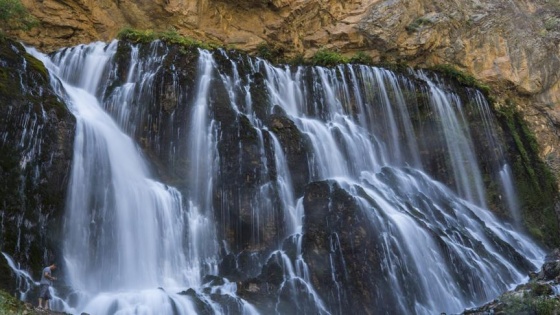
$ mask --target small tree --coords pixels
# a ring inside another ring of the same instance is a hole
[[[28,11],[19,0],[0,0],[0,33],[12,30],[28,30],[38,25],[38,20],[32,15]]]

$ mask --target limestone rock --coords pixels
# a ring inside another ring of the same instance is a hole
[[[17,34],[22,41],[45,50],[99,40],[109,41],[125,26],[141,29],[176,29],[180,34],[237,48],[251,51],[264,42],[280,47],[289,54],[303,54],[308,58],[321,47],[337,51],[350,56],[360,50],[380,61],[404,62],[413,66],[431,66],[439,64],[450,64],[493,86],[499,93],[496,97],[498,101],[521,96],[519,106],[539,122],[530,124],[541,145],[541,155],[556,172],[560,174],[560,153],[555,148],[560,147],[560,139],[556,132],[560,115],[560,59],[558,54],[560,39],[560,11],[557,4],[542,0],[480,0],[463,2],[446,0],[400,0],[392,1],[370,0],[307,0],[155,0],[151,1],[131,0],[21,0],[41,22],[41,26],[29,32]]]

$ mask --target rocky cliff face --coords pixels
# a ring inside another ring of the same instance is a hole
[[[153,0],[104,0],[100,1],[80,0],[22,0],[32,13],[41,20],[42,26],[27,33],[18,34],[23,41],[45,50],[98,40],[111,40],[125,25],[140,29],[176,29],[180,34],[237,48],[252,51],[261,43],[266,43],[288,54],[303,54],[308,57],[321,47],[351,55],[358,51],[366,53],[378,61],[401,62],[415,66],[431,66],[439,64],[450,64],[489,84],[498,92],[495,96],[498,105],[513,101],[525,112],[525,118],[538,138],[541,146],[541,155],[556,172],[560,172],[560,140],[556,131],[560,123],[560,61],[558,54],[560,35],[560,5],[558,1],[536,0],[480,0],[467,2],[447,0],[399,0],[395,1],[363,0],[342,1],[338,0],[307,1],[293,0]]]
[[[283,107],[275,106],[265,94],[270,93],[263,82],[264,68],[258,71],[246,56],[219,50],[212,52],[212,63],[205,52],[158,42],[136,45],[121,41],[115,51],[113,68],[102,82],[108,85],[99,92],[107,110],[141,146],[165,182],[177,187],[186,195],[198,196],[198,185],[189,185],[198,168],[190,167],[196,160],[189,154],[188,137],[182,131],[200,117],[192,113],[196,99],[197,72],[209,65],[214,70],[205,73],[211,80],[210,96],[205,101],[217,127],[209,138],[216,140],[216,180],[208,200],[213,206],[218,238],[226,241],[220,256],[219,275],[239,283],[239,295],[267,314],[276,310],[284,314],[317,314],[322,312],[314,297],[319,296],[335,314],[354,309],[373,314],[380,310],[369,308],[379,301],[392,301],[383,313],[414,313],[413,300],[428,304],[435,299],[420,286],[426,267],[414,264],[423,253],[410,251],[399,244],[411,244],[405,237],[397,238],[383,206],[387,201],[374,198],[379,193],[404,200],[398,212],[408,213],[410,226],[416,221],[426,233],[414,234],[424,240],[430,235],[441,252],[443,265],[454,266],[452,287],[459,282],[462,288],[482,288],[484,281],[470,281],[478,278],[467,265],[470,260],[450,248],[472,248],[486,257],[485,245],[469,236],[468,230],[480,231],[517,270],[531,270],[525,258],[487,228],[482,220],[475,216],[472,208],[461,206],[417,171],[384,168],[364,187],[348,187],[334,180],[313,182],[312,173],[317,167],[301,168],[311,160],[319,158],[309,146],[311,139],[305,135]],[[1,166],[14,174],[14,180],[29,179],[29,186],[8,182],[6,186],[9,206],[3,219],[14,225],[9,240],[0,246],[10,252],[24,253],[13,248],[20,231],[34,248],[24,248],[29,257],[18,257],[18,261],[47,257],[35,250],[43,248],[45,235],[57,226],[52,218],[59,217],[63,208],[62,187],[67,187],[62,174],[67,174],[71,134],[73,124],[62,104],[51,100],[53,94],[47,86],[45,69],[16,45],[7,45],[0,62],[8,67],[0,69],[1,78],[17,79],[0,81],[7,112],[0,126],[0,139],[7,143],[0,152],[10,152]],[[297,234],[287,237],[288,221],[283,208],[279,177],[284,163],[293,176],[294,195],[303,197],[303,237]],[[154,80],[139,80],[138,94],[123,103],[119,90],[124,84],[133,64],[141,66]],[[414,125],[423,141],[434,143],[437,128],[428,128],[434,112],[420,107],[407,125]],[[304,87],[313,87],[304,98],[319,99],[330,86],[318,84],[309,67],[302,72]],[[287,266],[298,266],[301,255],[310,266],[309,278],[316,294]],[[404,104],[422,104],[425,83],[403,91]],[[402,272],[390,271],[400,279],[381,279],[387,268],[401,264],[382,265],[386,257],[402,260],[402,266],[414,266]],[[21,142],[26,149],[28,141],[41,144],[39,153],[23,165],[13,158],[27,157],[26,151],[17,151]],[[18,191],[22,187],[36,188],[36,178],[46,178],[44,184],[54,199],[45,199],[42,191]],[[463,294],[457,291],[456,295],[467,301],[487,301],[491,296],[474,291]],[[439,151],[419,143],[422,159],[433,162]],[[209,294],[223,281],[215,276],[204,280],[203,291]],[[308,107],[308,113],[319,118],[328,116],[328,106]],[[181,293],[200,301],[198,313],[211,313],[193,289]],[[275,138],[286,154],[286,163],[275,162]],[[425,192],[409,190],[404,178],[414,178],[417,187],[433,187]],[[383,251],[384,235],[393,235],[390,245],[396,253]],[[234,304],[226,297],[215,295],[211,299],[222,305]],[[431,173],[446,173],[442,164],[426,167]],[[465,213],[474,228],[460,229],[466,223],[451,218],[462,218]],[[450,235],[457,235],[462,246],[449,245]],[[482,149],[481,159],[489,162],[492,151]],[[505,273],[507,284],[515,281],[505,269],[489,275]],[[120,115],[124,103],[130,104],[131,115]],[[505,289],[503,281],[497,278],[486,283],[497,283],[496,288]],[[57,163],[53,166],[43,157],[51,153]],[[406,283],[399,291],[390,288],[397,283]],[[242,91],[232,91],[232,78],[239,78],[234,85]],[[258,220],[249,212],[258,208]],[[346,133],[341,128],[338,135],[342,141]],[[19,206],[40,211],[19,211]],[[490,265],[501,266],[501,258]],[[486,148],[481,141],[476,141],[479,148]],[[56,244],[46,244],[49,249],[56,248]],[[69,54],[78,47],[61,52]],[[450,83],[443,88],[454,90]],[[468,117],[472,110],[465,106]],[[264,125],[257,126],[255,117]],[[473,129],[482,129],[480,125],[473,125]],[[36,224],[33,215],[40,217]],[[12,178],[2,174],[1,179]]]

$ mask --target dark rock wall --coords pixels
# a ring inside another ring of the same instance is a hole
[[[354,199],[334,182],[315,182],[307,186],[304,201],[306,212],[304,223],[305,231],[303,238],[304,257],[312,271],[312,281],[318,291],[322,293],[323,298],[336,313],[343,314],[342,309],[361,310],[366,314],[375,314],[381,309],[376,309],[375,302],[383,289],[391,286],[377,267],[381,265],[382,256],[377,253],[379,232],[372,229],[369,225],[367,216],[362,212]],[[388,299],[383,302],[384,306],[397,305],[396,301],[390,300],[391,295],[385,295]],[[369,279],[376,279],[375,283]]]
[[[65,205],[65,196],[72,154],[73,133],[75,121],[73,116],[59,100],[50,87],[47,71],[41,62],[26,53],[20,44],[7,40],[0,42],[0,228],[0,249],[10,255],[32,274],[39,275],[41,267],[52,261],[60,261],[61,238],[59,234],[63,223],[62,216]],[[0,287],[9,286],[10,281],[3,281],[11,272],[2,272],[1,276]],[[2,270],[5,271],[5,260],[1,257]]]

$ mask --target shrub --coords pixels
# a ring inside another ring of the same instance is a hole
[[[265,42],[263,42],[256,46],[257,52],[257,56],[274,63],[278,63],[281,62],[284,57],[284,52],[282,48],[278,46],[269,44]]]
[[[291,58],[288,62],[288,64],[295,66],[297,66],[306,64],[306,62],[305,58],[303,54],[297,54]]]
[[[28,12],[28,11],[19,0],[0,0],[0,34],[6,31],[15,30],[28,30],[38,25],[38,20]]]
[[[350,58],[349,62],[351,63],[358,64],[371,65],[373,62],[373,58],[365,53],[360,51],[361,52],[356,53],[353,57]]]
[[[331,51],[324,49],[319,49],[316,53],[312,58],[313,65],[329,67],[327,66],[335,66],[339,64],[343,64],[348,63],[348,59],[344,57],[340,54],[336,52]]]
[[[172,28],[166,31],[160,32],[156,32],[152,30],[139,30],[127,27],[118,32],[117,39],[130,41],[136,43],[148,43],[156,40],[160,40],[166,43],[170,44],[174,44],[185,47],[197,47],[209,50],[216,47],[215,46],[208,44],[203,43],[200,41],[187,37],[180,35],[176,30]]]
[[[123,29],[118,33],[117,38],[121,39],[122,40],[126,40],[137,43],[146,43],[151,42],[157,39],[153,31],[151,30],[138,30],[131,28],[127,27]]]

